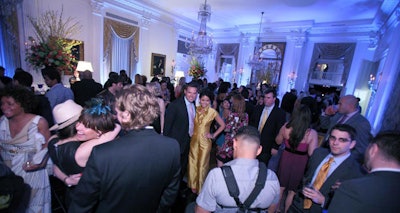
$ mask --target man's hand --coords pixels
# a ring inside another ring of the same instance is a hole
[[[315,203],[319,204],[323,204],[325,202],[325,198],[319,190],[317,190],[307,187],[305,187],[302,192],[304,195],[305,196],[310,199]]]

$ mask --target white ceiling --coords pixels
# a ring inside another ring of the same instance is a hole
[[[267,26],[270,24],[305,21],[311,22],[314,24],[326,24],[339,22],[358,21],[367,21],[371,23],[378,13],[384,0],[207,0],[207,4],[211,6],[212,13],[210,22],[206,23],[208,27],[214,30],[220,30],[236,28],[241,28],[247,25],[259,25],[262,11],[264,11],[263,26]],[[200,5],[204,3],[204,0],[127,0],[127,1],[139,3],[163,11],[180,18],[180,19],[198,23],[197,15]],[[389,2],[393,4],[398,4],[398,0],[385,0],[385,3]]]

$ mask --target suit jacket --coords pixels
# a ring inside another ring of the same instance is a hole
[[[268,162],[271,157],[271,149],[273,148],[277,149],[280,147],[276,144],[275,139],[278,134],[280,129],[286,121],[286,112],[275,105],[268,117],[260,134],[261,144],[263,148],[261,154],[257,157],[268,165]],[[256,107],[250,120],[249,125],[253,126],[256,128],[258,128],[263,109],[264,109],[264,105]]]
[[[355,138],[356,142],[355,148],[352,150],[352,154],[355,159],[361,163],[363,162],[364,158],[364,154],[367,147],[369,143],[372,138],[371,130],[371,126],[368,120],[363,116],[359,113],[357,113],[348,119],[345,123],[351,126],[355,129],[357,133]],[[325,139],[327,139],[329,135],[328,135],[332,127],[336,125],[343,115],[338,113],[331,117],[325,116],[321,116],[320,119],[321,123],[321,127],[328,127],[327,136],[326,134]],[[325,146],[327,147],[329,143],[325,142]]]
[[[179,142],[181,150],[181,155],[184,151],[189,149],[190,137],[188,133],[189,131],[189,122],[188,113],[185,101],[183,96],[170,103],[168,106],[165,113],[164,130],[164,135],[174,138]]]
[[[329,203],[330,198],[329,195],[331,188],[337,181],[342,181],[357,178],[362,176],[360,164],[351,156],[350,156],[339,165],[331,174],[325,181],[319,190],[323,194],[325,198],[325,203]],[[329,149],[323,148],[317,148],[313,153],[309,160],[306,172],[304,176],[304,183],[310,183],[317,169],[319,165],[330,152]],[[302,193],[303,186],[302,184],[299,188],[297,193],[289,210],[289,212],[301,212],[320,213],[322,212],[322,208],[320,204],[313,203],[310,209],[308,210],[303,209],[304,197]]]
[[[71,85],[71,90],[73,91],[74,95],[74,101],[78,104],[82,106],[85,106],[85,102],[96,96],[96,95],[102,91],[102,86],[101,84],[96,82],[92,79],[83,79],[80,81],[78,81]]]
[[[377,171],[371,173],[364,177],[343,182],[335,192],[331,204],[328,209],[329,213],[341,213],[345,212],[358,213],[374,213],[379,212],[392,213],[396,213],[400,211],[400,204],[399,200],[400,194],[400,172],[384,171]]]
[[[255,108],[255,105],[251,102],[248,100],[246,100],[245,103],[245,107],[246,107],[245,111],[248,115],[250,119],[251,118]]]
[[[85,169],[79,183],[73,192],[71,205],[68,212],[90,212],[97,205],[95,212],[154,212],[166,210],[175,200],[179,189],[180,177],[180,159],[178,143],[173,139],[158,134],[152,129],[146,129],[142,130],[134,130],[129,132],[124,136],[113,141],[103,144],[94,147]]]

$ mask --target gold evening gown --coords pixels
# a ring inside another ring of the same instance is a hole
[[[206,134],[210,132],[210,127],[212,122],[218,114],[213,108],[207,107],[204,111],[202,107],[197,107],[196,111],[196,115],[194,125],[194,132],[190,142],[190,148],[188,166],[188,187],[195,190],[199,193],[201,189],[204,182],[206,176],[209,170],[209,166],[210,152],[212,147],[212,143],[211,139],[206,138]]]

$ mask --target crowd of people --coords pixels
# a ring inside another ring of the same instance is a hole
[[[207,79],[197,79],[187,83],[183,76],[175,88],[167,77],[160,79],[156,77],[149,82],[145,76],[137,75],[133,84],[124,71],[119,73],[111,72],[106,83],[101,85],[93,80],[90,71],[80,72],[69,89],[62,84],[59,72],[53,68],[42,69],[42,76],[49,89],[45,94],[35,94],[32,88],[32,75],[20,69],[10,82],[3,83],[1,88],[0,149],[0,196],[4,202],[0,209],[23,212],[51,212],[51,186],[48,175],[54,175],[67,189],[64,203],[69,212],[230,212],[339,212],[399,212],[400,204],[395,200],[400,190],[400,132],[382,132],[373,138],[370,123],[361,114],[357,98],[350,94],[339,98],[327,95],[325,99],[309,94],[299,94],[294,90],[287,93],[279,101],[275,89],[267,85],[262,85],[256,90],[244,86],[236,87],[220,79],[213,83],[208,83]],[[185,211],[176,207],[176,203],[185,197],[189,198]]]

